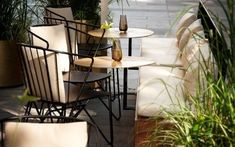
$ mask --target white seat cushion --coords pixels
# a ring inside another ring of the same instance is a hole
[[[141,48],[141,56],[150,58],[156,62],[156,64],[165,64],[176,65],[180,65],[182,64],[179,57],[180,57],[180,54],[178,49],[176,46],[176,38],[144,38],[142,39]]]
[[[180,110],[180,106],[184,107],[184,103],[183,90],[183,80],[182,80],[180,75],[181,75],[180,71],[176,71],[179,69],[173,69],[172,71],[172,68],[167,69],[167,67],[147,66],[140,68],[140,84],[138,88],[137,95],[136,110],[137,108],[137,115],[150,117],[151,116],[164,116],[164,111],[176,112]]]
[[[26,63],[27,72],[29,72],[30,70],[29,77],[29,82],[34,84],[34,86],[31,90],[31,94],[35,96],[41,97],[41,99],[48,100],[52,100],[58,102],[58,101],[62,102],[66,102],[64,84],[62,75],[62,71],[60,67],[55,65],[60,65],[55,63],[58,59],[58,62],[61,61],[61,56],[50,51],[45,52],[46,56],[44,56],[44,52],[41,50],[37,50],[32,48],[30,51],[29,48],[22,54],[30,60]],[[48,72],[47,70],[47,66],[49,70]],[[50,89],[50,85],[51,87],[51,92]],[[44,59],[46,58],[47,60]]]
[[[147,50],[150,49],[165,51],[166,52],[171,51],[178,50],[177,46],[177,42],[176,38],[142,38],[141,41],[141,53],[145,54],[148,53],[152,53]]]
[[[61,25],[43,26],[36,26],[30,27],[30,30],[37,35],[46,40],[49,44],[49,48],[52,49],[65,52],[68,52],[68,44],[67,40],[66,35],[64,24],[59,24]],[[60,56],[59,65],[62,71],[68,71],[69,69],[69,59],[67,55],[60,54]],[[46,46],[45,42],[35,37],[33,39],[33,45],[44,47],[46,47]]]
[[[180,66],[182,65],[182,61],[180,59],[180,55],[176,54],[170,54],[162,52],[156,52],[152,51],[152,54],[143,54],[143,57],[148,57],[150,59],[154,60],[156,65],[167,65]]]
[[[183,50],[186,45],[191,37],[192,37],[192,34],[196,33],[203,30],[203,28],[201,24],[201,21],[202,20],[198,19],[192,23],[183,33],[178,43],[178,48],[181,50]]]
[[[160,77],[164,80],[167,80],[168,77],[175,77],[181,79],[184,75],[184,71],[178,68],[167,67],[163,66],[157,66],[151,65],[153,66],[149,65],[151,66],[143,66],[139,68],[139,77],[140,81],[139,79],[140,84],[142,84],[147,81],[151,81],[156,78],[159,77]]]
[[[66,18],[66,20],[74,20],[72,11],[71,7],[67,7],[57,8],[47,7],[47,9],[53,12],[62,16]],[[62,18],[55,15],[56,14],[50,14],[52,15],[47,17],[49,17],[62,19]]]
[[[176,36],[177,40],[180,40],[181,37],[186,28],[194,22],[197,18],[195,14],[193,13],[185,13],[182,17],[179,22],[177,31]]]
[[[87,145],[88,139],[87,122],[83,122],[63,123],[27,123],[7,122],[5,128],[6,132],[5,137],[5,143],[6,147],[60,147],[86,147]]]
[[[213,61],[213,57],[211,53],[210,54],[209,44],[206,42],[202,42],[200,43],[195,44],[195,46],[191,46],[190,52],[188,52],[188,57],[187,55],[184,62],[186,62],[185,65],[187,69],[184,79],[185,80],[184,84],[185,90],[185,94],[191,96],[196,96],[196,92],[205,86],[205,83],[202,82],[204,82],[206,78],[204,73],[203,71],[212,69],[214,68]],[[197,78],[201,77],[200,78],[200,79]]]

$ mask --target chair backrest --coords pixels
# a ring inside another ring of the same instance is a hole
[[[186,28],[191,24],[197,19],[196,15],[194,13],[188,12],[189,13],[185,13],[182,17],[179,22],[178,27],[176,34],[177,41],[178,39],[179,41],[181,37]]]
[[[21,44],[20,46],[21,48],[21,57],[23,65],[25,77],[26,77],[26,83],[28,88],[31,95],[38,97],[43,100],[54,102],[60,102],[64,103],[68,101],[65,94],[65,89],[62,75],[62,71],[58,64],[61,60],[59,54],[54,51],[39,47]]]
[[[46,16],[43,18],[45,19],[45,23],[50,24],[65,24],[67,37],[69,43],[70,51],[70,52],[75,53],[79,53],[79,50],[85,48],[82,48],[80,44],[84,45],[85,44],[100,44],[98,43],[102,40],[102,36],[100,39],[95,39],[88,34],[88,30],[96,29],[99,28],[99,27],[95,25],[89,24],[87,20],[73,20],[72,16],[72,12],[71,8],[67,7],[63,8],[57,8],[47,7],[45,8],[45,12]],[[90,47],[86,48],[88,53],[90,52],[89,50],[97,46],[88,46]]]
[[[65,28],[63,24],[59,24],[61,25],[38,25],[30,27],[30,31],[42,38],[46,40],[49,44],[49,48],[52,49],[59,51],[68,52],[69,52],[69,49],[66,34]],[[69,69],[69,56],[60,54],[60,60],[61,60],[58,64],[62,71],[68,71]],[[44,47],[45,49],[45,42],[38,38],[34,36],[33,35],[32,41],[33,45],[38,46]]]
[[[47,17],[49,17],[63,19],[63,18],[67,20],[71,20],[73,21],[74,19],[71,7],[64,7],[56,8],[50,7],[46,7],[45,9],[45,13]]]
[[[185,48],[184,47],[184,51],[182,54],[182,59],[183,65],[186,70],[184,78],[185,82],[184,83],[185,94],[191,96],[196,96],[199,91],[204,89],[206,85],[205,83],[206,75],[206,71],[212,71],[214,67],[213,58],[207,39],[205,39],[205,36],[204,31],[200,31],[193,35],[193,36],[189,41]]]
[[[70,50],[71,53],[75,53],[76,49],[76,41],[78,36],[77,35],[75,30],[67,28],[70,27],[75,28],[77,27],[75,23],[71,23],[73,21],[74,21],[73,15],[71,7],[61,7],[57,8],[51,7],[46,7],[45,10],[45,23],[50,24],[64,24],[66,27],[66,32],[67,40]],[[71,22],[69,22],[70,20]]]
[[[195,21],[187,27],[187,30],[186,28],[178,42],[178,46],[180,50],[183,50],[186,45],[187,44],[189,40],[195,32],[195,34],[198,32],[203,30],[203,28],[201,24],[201,20],[199,19],[198,19]]]
[[[52,122],[42,122],[38,121],[30,122],[18,122],[11,120],[12,121],[8,121],[4,122],[4,130],[5,134],[4,141],[4,147],[59,147],[86,147],[88,143],[88,123],[84,121],[80,121],[64,122],[61,121],[57,122],[58,121]]]

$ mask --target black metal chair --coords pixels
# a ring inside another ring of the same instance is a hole
[[[112,135],[113,137],[112,128],[112,115],[117,119],[117,117],[113,114],[112,109],[112,105],[110,96],[111,92],[110,81],[110,74],[104,73],[99,73],[91,72],[92,64],[88,69],[86,68],[84,69],[88,70],[87,73],[83,71],[79,71],[70,59],[74,60],[83,57],[88,57],[84,55],[79,56],[75,54],[65,52],[68,50],[65,32],[65,28],[63,24],[58,25],[39,25],[31,27],[29,33],[30,37],[30,42],[34,45],[45,47],[48,52],[48,47],[52,48],[58,52],[59,56],[59,65],[57,65],[60,70],[59,74],[62,74],[63,81],[74,86],[81,87],[85,80],[85,88],[91,90],[83,93],[90,93],[89,99],[94,98],[98,98],[102,102],[109,112],[110,120],[110,124],[111,141],[109,141],[97,124],[97,126],[102,135],[108,143],[112,143]],[[86,104],[88,104],[83,101],[78,101],[77,104],[71,107],[70,116],[77,117],[83,109],[92,121],[92,122],[96,124],[95,122],[89,113],[85,108]],[[94,87],[90,87],[89,83],[94,83],[98,83],[99,90],[94,89]],[[102,86],[104,85],[101,84],[104,80],[107,81],[107,86],[108,94]],[[109,100],[107,105],[101,97],[108,96]],[[64,116],[66,113],[66,111],[63,111]],[[78,109],[77,107],[82,107],[82,109]],[[69,56],[65,56],[65,53]],[[92,60],[94,58],[90,57]],[[59,109],[58,108],[53,109]]]
[[[68,37],[70,44],[71,51],[74,52],[82,54],[96,56],[97,54],[98,53],[112,48],[112,45],[110,44],[99,42],[102,40],[100,39],[96,39],[88,34],[88,30],[99,29],[100,27],[99,25],[89,24],[87,21],[83,20],[79,20],[75,21],[73,18],[71,7],[64,7],[60,8],[46,7],[45,10],[45,15],[44,19],[46,24],[64,24],[67,29]],[[100,38],[102,37],[101,35]]]
[[[95,125],[90,122],[78,119],[73,117],[51,116],[19,116],[17,117],[12,117],[1,120],[1,127],[2,147],[11,147],[15,146],[20,147],[42,147],[40,146],[55,147],[53,146],[62,147],[66,146],[75,147],[87,147],[90,142],[91,145],[91,142],[99,147],[99,136],[98,131]],[[96,135],[91,135],[91,129],[94,134]]]
[[[52,116],[62,116],[77,117],[83,109],[87,115],[90,119],[97,127],[99,131],[108,143],[112,144],[113,137],[112,114],[112,104],[110,96],[110,92],[97,91],[90,87],[87,82],[90,74],[90,70],[92,66],[90,66],[89,70],[86,72],[83,71],[83,82],[74,84],[68,81],[64,81],[62,71],[58,62],[60,59],[60,54],[67,54],[70,56],[76,56],[71,54],[57,51],[45,48],[23,44],[20,44],[21,50],[21,57],[23,62],[24,72],[26,79],[26,86],[29,90],[29,95],[34,96],[39,98],[39,100],[35,102],[29,102],[26,107],[25,115],[32,115],[32,109],[35,108],[37,115]],[[87,110],[86,106],[91,99],[97,98],[101,99],[105,96],[109,98],[109,106],[105,106],[110,109],[109,115],[110,127],[110,134],[111,140],[107,139],[103,132],[98,126],[92,117]],[[69,71],[68,75],[69,81],[72,77],[71,75]],[[90,58],[92,63],[94,59]]]
[[[88,34],[88,30],[98,29],[101,27],[100,26],[89,24],[86,22],[82,20],[78,21],[74,21],[72,12],[71,7],[62,7],[58,8],[52,7],[46,7],[45,10],[45,23],[50,24],[65,24],[66,29],[69,43],[70,51],[86,55],[90,55],[94,57],[98,55],[99,55],[99,53],[113,47],[112,46],[111,44],[103,43],[102,42],[105,31],[104,29],[102,35],[98,38],[96,38]],[[117,97],[119,108],[119,112],[117,117],[114,118],[117,120],[119,120],[121,116],[120,92],[119,79],[119,70],[117,69],[112,69],[113,87],[113,99],[114,101]]]

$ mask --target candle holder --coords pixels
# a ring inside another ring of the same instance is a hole
[[[121,44],[119,39],[115,39],[113,40],[112,53],[112,59],[119,62],[120,60],[121,62],[122,57],[122,53]]]
[[[126,15],[120,15],[119,28],[120,31],[122,32],[126,32],[128,28],[127,19]]]

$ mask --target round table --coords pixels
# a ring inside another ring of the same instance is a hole
[[[98,37],[102,37],[102,34],[104,38],[114,38],[123,39],[127,39],[129,40],[128,45],[128,56],[132,56],[132,38],[140,38],[150,36],[154,34],[154,32],[150,30],[146,29],[138,28],[128,28],[128,29],[125,33],[120,31],[119,32],[119,28],[112,28],[105,30],[104,36],[103,33],[103,29],[92,30],[87,33],[91,35],[91,36]],[[130,109],[127,107],[127,87],[128,71],[127,67],[124,68],[123,79],[123,109],[128,110],[126,109]],[[131,109],[133,108],[129,108]]]
[[[128,30],[124,33],[125,32],[121,32],[120,33],[119,28],[111,28],[106,30],[104,36],[102,37],[107,38],[116,38],[129,39],[128,56],[131,56],[132,54],[132,38],[140,38],[150,36],[154,34],[154,32],[150,30],[146,29],[136,28],[128,28]],[[97,37],[101,37],[103,33],[103,29],[98,29],[96,30],[92,30],[87,33],[91,35],[92,36]]]
[[[111,29],[107,29],[103,37],[108,38],[133,38],[146,37],[152,35],[154,32],[150,30],[146,29],[136,28],[128,28],[128,30],[124,33],[125,32],[121,32],[120,33],[119,28],[109,28]],[[98,29],[96,30],[92,30],[88,32],[91,35],[97,37],[101,37],[101,36],[103,32],[103,30],[102,29]]]
[[[99,57],[94,57],[94,62],[92,67],[95,68],[125,68],[138,67],[146,65],[153,64],[154,62],[154,61],[148,58],[144,57],[126,56],[124,56],[120,62],[115,61],[109,56],[97,56]],[[81,58],[83,59],[79,59],[74,62],[77,65],[88,67],[89,67],[91,63],[91,59],[89,58]]]
[[[144,57],[126,56],[124,56],[120,62],[115,61],[109,56],[97,56],[99,57],[94,57],[94,62],[92,67],[95,68],[113,68],[111,69],[120,68],[124,68],[124,71],[125,73],[125,69],[133,67],[138,67],[146,65],[154,64],[155,62],[152,60],[148,58]],[[125,74],[124,72],[124,77],[123,98],[123,109],[133,109],[132,107],[128,107],[127,104],[127,71],[125,76]],[[91,60],[90,58],[83,58],[75,61],[75,64],[78,65],[88,67],[90,66]]]

